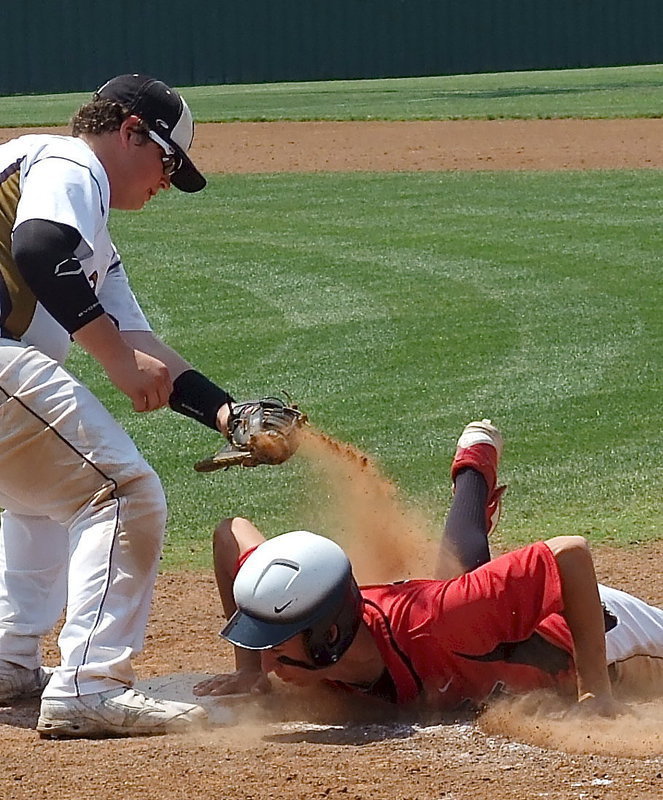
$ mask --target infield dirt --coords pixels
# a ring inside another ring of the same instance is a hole
[[[472,719],[417,719],[385,714],[383,709],[342,704],[326,695],[296,695],[278,686],[276,710],[253,710],[236,725],[198,734],[145,739],[53,742],[38,739],[33,729],[39,704],[31,700],[0,710],[3,760],[0,764],[0,800],[119,800],[182,800],[186,799],[287,800],[470,800],[576,800],[655,800],[663,797],[663,705],[650,703],[638,707],[640,717],[593,725],[558,720],[553,710],[538,719],[530,705],[478,723]],[[205,172],[380,170],[663,168],[663,120],[559,120],[522,122],[322,123],[198,125],[194,156]],[[231,670],[231,654],[216,635],[223,622],[210,570],[159,575],[145,649],[135,664],[139,677]],[[595,550],[599,580],[632,592],[657,605],[663,605],[661,570],[663,541],[627,550],[604,547]],[[356,501],[378,488],[384,505],[400,503],[394,489],[355,453],[340,453],[328,477],[334,486],[359,486]],[[58,659],[53,635],[43,643],[46,664]],[[402,568],[410,558],[421,559],[421,550],[398,553],[406,562],[386,565],[387,570]],[[16,130],[0,130],[0,142],[18,134]],[[422,523],[403,509],[405,524]]]

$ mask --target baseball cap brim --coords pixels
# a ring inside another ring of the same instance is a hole
[[[301,632],[303,628],[301,620],[295,622],[274,624],[259,620],[241,611],[236,611],[219,634],[229,642],[242,648],[253,650],[264,650],[281,644]]]
[[[181,165],[171,177],[171,183],[178,189],[185,192],[192,193],[200,191],[206,186],[207,182],[203,175],[197,169],[189,157],[178,147],[176,147],[178,155],[181,159]]]

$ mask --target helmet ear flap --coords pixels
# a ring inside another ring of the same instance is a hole
[[[343,656],[354,640],[362,617],[363,600],[353,575],[349,573],[346,586],[346,590],[341,600],[331,608],[325,618],[319,620],[317,624],[304,632],[304,646],[315,667],[322,668],[333,665]]]
[[[333,623],[323,631],[319,629],[310,629],[304,632],[304,645],[307,652],[316,666],[327,666],[334,662],[333,654],[339,645],[341,637],[341,630],[336,623]]]

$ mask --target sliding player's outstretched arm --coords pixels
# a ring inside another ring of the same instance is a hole
[[[573,638],[577,683],[578,701],[584,710],[601,716],[614,717],[626,709],[613,698],[606,657],[605,621],[596,578],[592,556],[586,540],[580,536],[560,536],[546,541],[556,560],[559,569],[564,607],[563,614]]]
[[[233,594],[234,579],[240,559],[248,552],[266,540],[259,531],[250,521],[237,517],[222,520],[214,531],[213,544],[215,577],[226,620],[237,610]],[[271,691],[271,685],[266,675],[262,672],[260,652],[235,647],[235,671],[231,673],[221,673],[199,683],[194,688],[194,694],[217,696],[242,693],[263,694]]]

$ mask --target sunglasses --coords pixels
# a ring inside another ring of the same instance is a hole
[[[182,160],[175,150],[171,147],[160,137],[152,131],[148,130],[148,137],[160,147],[163,152],[161,159],[163,166],[163,170],[165,175],[170,178],[182,166]]]

